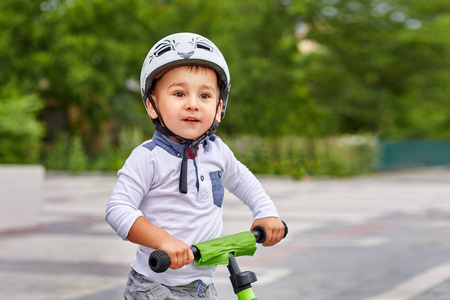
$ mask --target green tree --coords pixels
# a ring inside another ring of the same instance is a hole
[[[42,106],[42,102],[38,95],[34,94],[29,94],[25,95],[18,91],[15,86],[8,85],[0,88],[0,163],[18,164],[27,163],[37,163],[39,159],[41,140],[44,133],[43,126],[37,121],[36,116]]]
[[[86,2],[72,1],[17,1],[5,0],[0,3],[1,29],[0,58],[2,62],[1,83],[11,82],[20,83],[17,88],[25,93],[35,93],[44,99],[44,107],[41,113],[47,127],[46,142],[51,146],[57,137],[59,131],[64,130],[71,136],[79,136],[91,155],[101,151],[99,136],[106,134],[118,138],[120,127],[124,124],[142,124],[142,120],[146,120],[145,112],[137,109],[138,99],[132,84],[137,81],[141,60],[148,46],[139,42],[145,31],[139,21],[135,17],[139,5],[143,6],[143,1],[90,1]]]
[[[111,136],[111,142],[118,144],[120,128],[129,126],[147,128],[146,133],[151,134],[152,127],[140,103],[140,95],[137,87],[141,64],[150,47],[160,38],[173,32],[186,31],[198,32],[212,39],[224,53],[229,62],[233,86],[227,118],[219,130],[226,133],[261,132],[272,134],[290,131],[290,127],[280,120],[294,109],[288,102],[292,96],[292,54],[296,52],[292,21],[288,14],[287,7],[279,1],[270,0],[241,2],[236,0],[220,2],[198,0],[192,1],[167,1],[151,2],[139,0],[109,2],[104,0],[82,1],[18,1],[6,0],[1,3],[3,29],[3,42],[0,51],[0,58],[7,62],[0,80],[8,81],[11,75],[27,83],[22,88],[38,93],[45,101],[42,117],[47,126],[47,142],[52,143],[61,129],[68,131],[70,136],[80,135],[91,156],[102,152],[101,148],[105,146],[100,136],[106,134]]]
[[[30,102],[42,102],[42,109],[37,108],[27,116],[36,123],[37,117],[45,124],[44,151],[59,153],[58,137],[63,130],[69,140],[79,136],[81,149],[86,149],[90,162],[105,153],[114,153],[123,145],[122,128],[138,128],[148,138],[154,130],[143,107],[139,90],[140,69],[144,58],[151,46],[162,37],[175,32],[190,31],[205,35],[216,43],[227,59],[231,73],[232,87],[226,117],[218,130],[218,134],[302,135],[310,138],[348,133],[374,133],[387,138],[423,137],[450,138],[450,109],[448,99],[450,84],[448,51],[450,47],[450,9],[448,1],[364,0],[249,0],[245,1],[167,0],[163,1],[125,0],[110,1],[102,0],[83,1],[55,0],[38,1],[24,0],[5,0],[0,2],[0,86],[15,90],[17,94],[6,92],[2,97],[11,99],[34,97]],[[317,46],[314,51],[302,52],[298,50],[306,40]]]
[[[300,4],[294,3],[291,8],[310,29],[306,37],[317,43],[317,51],[304,57],[299,66],[306,70],[305,83],[315,104],[326,114],[323,120],[329,129],[326,133],[371,132],[386,138],[426,137],[439,138],[449,138],[449,104],[442,96],[448,94],[450,83],[448,74],[449,62],[448,55],[450,38],[447,33],[450,28],[450,5],[444,1],[361,0],[357,1],[349,0],[336,1],[326,0],[322,1],[307,1]]]

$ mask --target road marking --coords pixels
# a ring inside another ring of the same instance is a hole
[[[278,280],[291,274],[292,272],[291,270],[284,268],[269,268],[271,269],[266,269],[256,270],[255,272],[257,275],[258,280],[257,283],[261,285],[267,285]]]
[[[333,238],[329,239],[319,238],[309,237],[311,238],[301,238],[297,240],[293,243],[290,243],[291,247],[296,246],[299,252],[301,250],[306,250],[310,248],[317,247],[328,247],[333,248],[352,247],[356,247],[367,248],[381,246],[390,243],[391,241],[390,239],[382,237],[371,237],[356,239],[343,239]]]
[[[285,268],[256,268],[252,270],[257,276],[257,284],[261,285],[265,285],[270,284],[274,282],[291,274],[293,272],[289,269]],[[219,284],[230,284],[229,274],[225,272],[226,268],[221,268],[216,270],[214,278],[214,284],[218,285]],[[245,272],[246,270],[244,267],[243,269]]]
[[[381,237],[370,237],[368,238],[364,238],[357,240],[355,244],[356,246],[369,248],[370,247],[375,247],[380,246],[386,244],[390,242],[390,239]]]
[[[364,299],[365,300],[408,300],[420,295],[434,287],[442,283],[450,278],[450,262],[449,262],[430,269],[422,273],[417,275],[402,283],[397,285],[390,289],[384,292],[374,296]]]
[[[360,224],[353,226],[346,227],[328,231],[321,234],[322,237],[333,238],[331,237],[338,238],[345,238],[354,237],[352,238],[363,236],[367,236],[371,234],[377,233],[381,231],[386,230],[399,225],[401,223],[397,220],[389,221],[377,221]]]

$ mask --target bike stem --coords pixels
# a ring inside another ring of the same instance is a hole
[[[249,288],[238,293],[237,292],[238,300],[257,300],[257,299],[254,293],[252,288],[251,287]]]
[[[248,271],[241,272],[233,252],[229,254],[229,255],[229,262],[227,266],[230,274],[230,280],[233,287],[234,293],[238,296],[238,300],[256,300],[256,297],[254,293],[252,288],[251,283],[258,281],[254,272]]]

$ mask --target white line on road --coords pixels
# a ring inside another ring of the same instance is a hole
[[[257,280],[258,284],[265,285],[269,284],[287,276],[291,274],[291,270],[284,268],[257,268],[252,270],[257,276]],[[230,284],[229,277],[228,279],[229,274],[225,273],[224,267],[217,271],[214,280],[214,284]]]
[[[407,300],[420,295],[425,292],[432,288],[449,279],[450,279],[450,262],[437,266],[426,271],[413,277],[406,281],[380,294],[364,299],[365,300]]]
[[[368,237],[366,238],[362,238],[354,240],[342,239],[338,239],[330,238],[332,239],[318,238],[305,238],[297,239],[295,244],[315,247],[334,247],[338,248],[343,247],[360,247],[367,248],[381,246],[390,243],[391,239],[379,237]]]

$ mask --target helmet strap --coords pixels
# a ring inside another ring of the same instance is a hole
[[[178,136],[169,129],[164,122],[164,121],[159,111],[153,98],[152,97],[150,92],[148,92],[146,97],[150,102],[158,117],[158,118],[152,120],[155,125],[155,129],[162,134],[167,136],[171,136],[175,137],[178,141],[178,142],[183,144],[188,142],[188,140]]]

